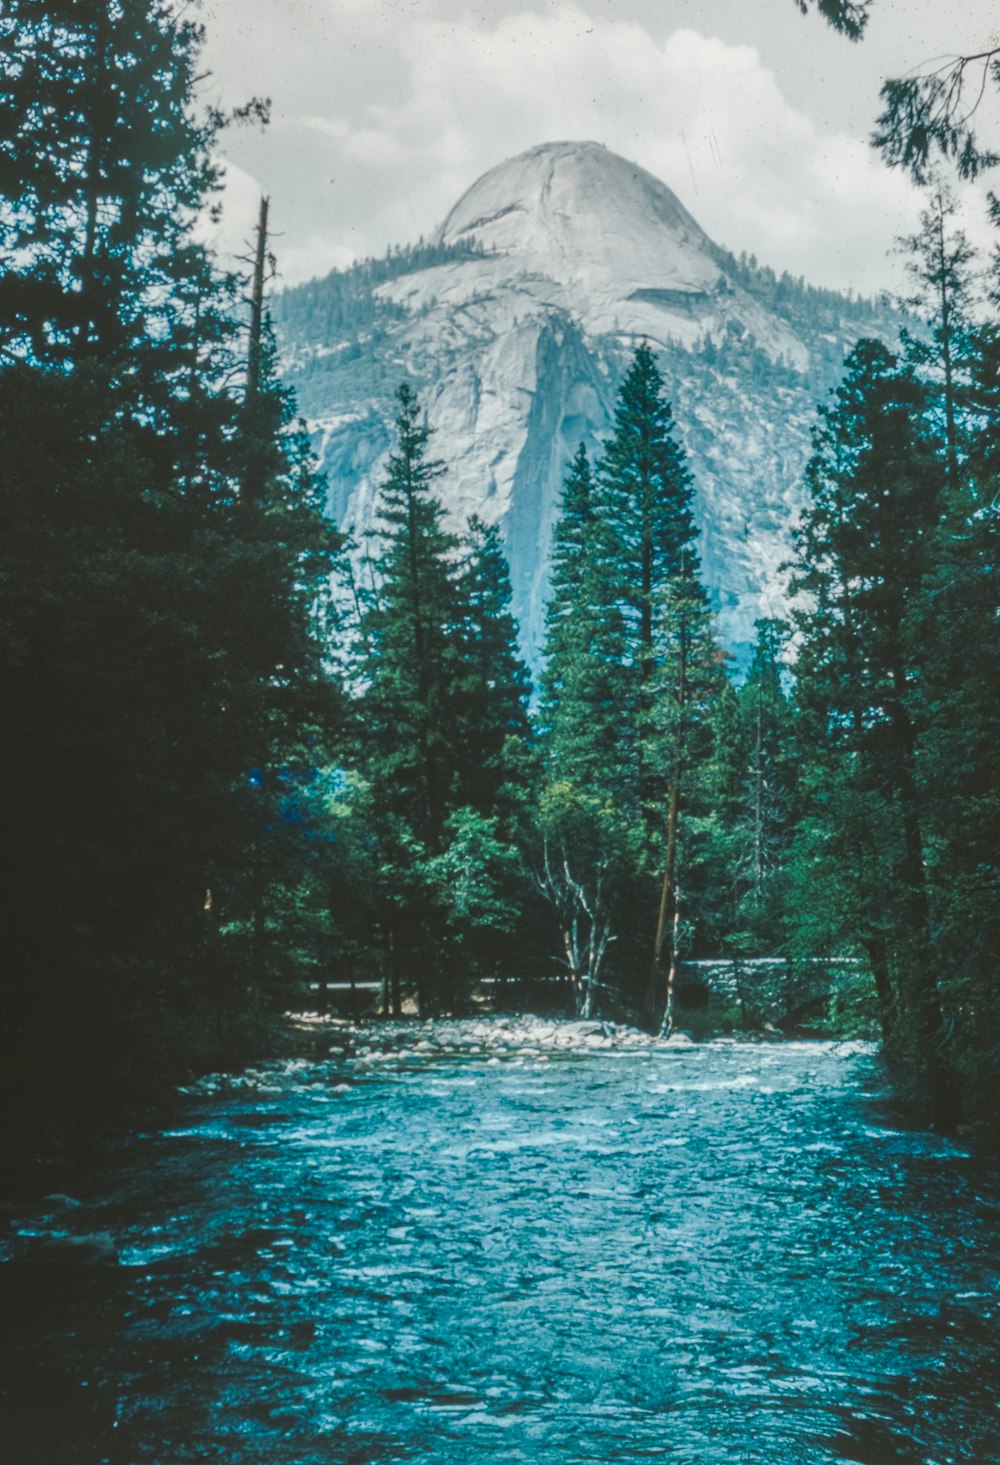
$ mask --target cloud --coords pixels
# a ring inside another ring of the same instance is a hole
[[[821,284],[872,291],[884,283],[891,240],[915,221],[916,206],[902,177],[887,171],[862,141],[824,128],[790,103],[757,49],[688,27],[657,38],[650,25],[584,0],[458,14],[448,0],[288,0],[272,30],[244,36],[242,46],[269,60],[265,87],[272,95],[275,124],[263,140],[235,133],[228,153],[238,168],[262,179],[271,194],[285,279],[294,280],[432,231],[465,188],[495,163],[539,142],[565,138],[595,138],[663,178],[716,241]],[[220,86],[233,91],[240,57],[226,54]]]
[[[265,190],[257,178],[228,159],[221,159],[225,175],[220,218],[212,223],[205,219],[197,232],[201,242],[226,257],[237,257],[250,251],[254,227],[257,221],[261,196]]]

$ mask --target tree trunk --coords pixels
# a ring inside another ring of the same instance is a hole
[[[657,1032],[667,1020],[667,1008],[672,1005],[672,976],[675,977],[677,916],[676,875],[680,791],[685,752],[688,691],[689,630],[683,610],[679,626],[676,700],[677,716],[672,774],[669,788],[664,868],[653,953],[644,1012],[650,1032]],[[669,935],[668,979],[661,1007],[662,985],[660,979]]]
[[[389,931],[390,989],[391,1015],[395,1018],[402,1018],[401,974],[398,948],[399,944],[397,928],[394,924]]]
[[[258,830],[253,844],[251,889],[252,911],[251,957],[250,967],[253,996],[255,1004],[259,1004],[264,984],[266,932],[264,889],[264,865],[261,838]]]
[[[897,1001],[890,974],[887,949],[885,939],[878,937],[871,937],[862,941],[873,976],[879,1008],[880,1025],[884,1042],[891,1038],[897,1019]]]
[[[262,196],[258,219],[251,301],[251,314],[247,355],[246,384],[243,414],[245,459],[240,503],[248,509],[254,508],[259,502],[264,489],[264,468],[260,451],[257,407],[260,395],[263,359],[264,296],[267,251],[269,199]]]
[[[958,459],[951,321],[951,301],[948,287],[947,252],[944,228],[944,203],[939,192],[936,200],[937,212],[936,218],[938,235],[937,239],[941,332],[941,347],[945,392],[946,444],[949,485],[952,492],[956,491],[958,480]]]
[[[673,906],[673,918],[670,943],[670,964],[668,969],[665,1001],[659,1032],[660,1037],[669,1037],[673,1029],[677,968],[679,909],[676,893],[674,891]]]
[[[253,405],[259,393],[261,377],[263,338],[264,294],[267,252],[269,198],[263,195],[260,201],[255,250],[251,300],[251,315],[247,365],[246,400],[248,407]]]
[[[665,860],[653,953],[644,1011],[645,1024],[653,1033],[659,1029],[670,997],[669,977],[665,991],[661,980],[665,946],[670,932],[669,970],[673,970],[675,952],[676,902],[675,879],[679,801],[680,769],[676,767],[669,794]]]
[[[902,947],[907,968],[904,979],[916,1010],[916,1032],[926,1070],[929,1102],[934,1121],[945,1132],[953,1131],[959,1119],[959,1096],[956,1077],[944,1049],[946,1031],[941,1007],[926,880],[918,793],[914,776],[915,734],[903,701],[906,678],[898,666],[894,670],[895,698],[891,716],[897,756],[896,774],[904,834],[903,884],[906,891],[907,929]]]

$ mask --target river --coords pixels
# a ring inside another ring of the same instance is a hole
[[[196,1460],[241,1465],[350,1465],[402,1461],[455,1465],[492,1460],[543,1465],[642,1460],[881,1465],[1000,1461],[1000,1174],[956,1145],[894,1121],[877,1056],[866,1045],[817,1042],[559,1046],[512,1028],[499,1052],[480,1024],[473,1039],[444,1045],[349,1037],[345,1052],[266,1064],[234,1083],[210,1083],[188,1095],[170,1128],[129,1138],[88,1174],[76,1202],[54,1200],[35,1228],[114,1237],[117,1264],[46,1265],[31,1257],[32,1222],[23,1220],[3,1272],[7,1328],[3,1465],[175,1465]]]

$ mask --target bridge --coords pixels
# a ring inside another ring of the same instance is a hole
[[[826,1018],[832,1000],[857,1001],[871,994],[871,979],[865,962],[850,958],[811,958],[759,957],[755,958],[714,958],[685,961],[679,965],[675,995],[679,1011],[708,1008],[713,1002],[739,1008],[742,1023],[749,1027],[763,1023],[790,1031]],[[514,978],[485,978],[479,984],[494,1006],[510,1005],[554,1011],[572,1006],[572,987],[565,975],[557,974],[524,981]],[[382,981],[374,979],[351,980],[340,977],[310,984],[318,1009],[352,1017],[376,1013],[381,1003]]]
[[[804,1026],[827,1017],[832,1000],[856,1001],[871,994],[871,977],[865,962],[857,958],[812,958],[762,957],[754,958],[714,958],[680,962],[675,993],[678,1009],[707,1007],[713,998],[740,1007],[744,1022],[763,1022],[786,1030]]]
[[[569,977],[559,971],[547,976],[536,975],[526,979],[514,976],[479,978],[475,987],[482,990],[492,1006],[500,1008],[509,1007],[539,1008],[556,1013],[563,1008],[571,1010],[573,1002],[573,987]],[[313,981],[308,984],[309,995],[315,994],[316,1010],[351,1017],[376,1015],[381,1009],[384,989],[384,980],[368,978],[356,980],[334,977],[327,980]]]

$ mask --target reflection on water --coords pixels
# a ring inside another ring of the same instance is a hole
[[[631,1052],[394,1059],[279,1064],[259,1072],[252,1086],[190,1099],[174,1130],[133,1140],[91,1184],[74,1226],[116,1237],[118,1267],[8,1262],[0,1271],[6,1320],[4,1465],[137,1465],[224,1460],[230,1465],[345,1465],[408,1460],[456,1465],[488,1458],[539,1465],[642,1460],[943,1465],[953,1461],[1000,1461],[997,1268],[1000,1262],[1000,1187],[996,1173],[939,1138],[896,1130],[886,1121],[876,1059],[857,1046],[719,1044]]]

